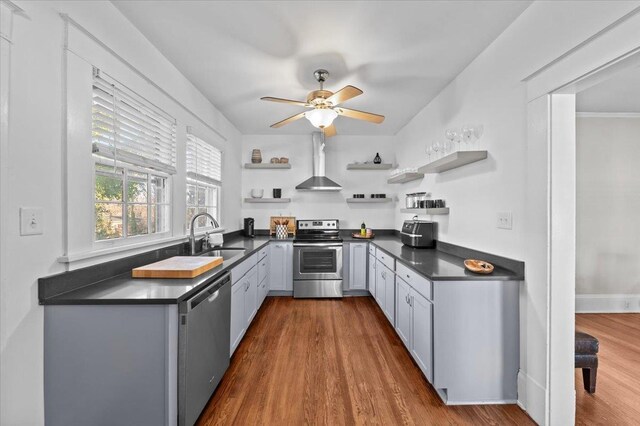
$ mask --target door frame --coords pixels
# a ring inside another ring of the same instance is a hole
[[[640,42],[637,30],[640,26],[640,6],[592,37],[538,70],[523,80],[527,88],[527,198],[526,205],[531,253],[527,262],[527,282],[544,286],[546,302],[534,303],[528,308],[542,325],[544,339],[535,337],[527,340],[527,345],[545,345],[540,353],[546,355],[544,398],[525,398],[527,412],[544,414],[542,423],[552,425],[569,425],[575,423],[574,344],[575,316],[575,229],[576,225],[575,202],[576,158],[575,135],[575,94],[608,78],[619,71],[640,65]]]

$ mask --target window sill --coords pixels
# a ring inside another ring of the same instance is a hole
[[[125,253],[129,251],[137,250],[144,248],[153,249],[168,245],[170,243],[176,243],[182,241],[187,242],[189,235],[184,235],[180,236],[175,236],[135,243],[84,252],[74,253],[58,257],[57,259],[58,263],[70,264],[75,262],[84,260],[110,256],[117,253]],[[214,233],[221,233],[225,231],[225,228],[218,228],[214,230],[204,230],[195,232],[196,237],[204,236],[205,232]]]

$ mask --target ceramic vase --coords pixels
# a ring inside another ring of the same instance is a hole
[[[251,159],[252,163],[256,164],[258,163],[262,163],[262,158],[260,149],[253,149]]]

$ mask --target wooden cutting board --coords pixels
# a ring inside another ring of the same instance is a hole
[[[223,257],[214,257],[176,256],[164,260],[140,267],[132,269],[132,277],[137,278],[194,278],[211,269],[223,263]]]

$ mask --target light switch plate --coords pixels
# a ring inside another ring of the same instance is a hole
[[[511,230],[512,228],[512,216],[511,212],[498,212],[497,215],[497,228]]]
[[[24,236],[27,235],[38,235],[43,234],[43,208],[20,207],[20,235]]]

